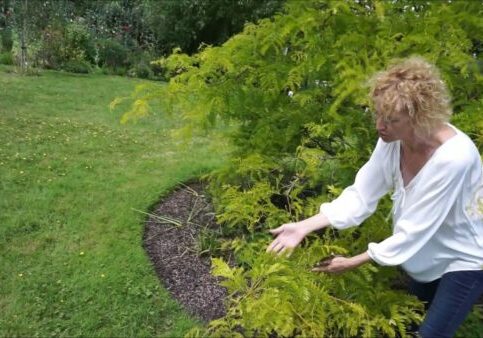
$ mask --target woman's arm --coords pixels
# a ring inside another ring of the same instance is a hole
[[[284,224],[277,228],[270,230],[272,234],[277,236],[267,248],[267,252],[274,252],[280,254],[286,251],[294,249],[303,239],[307,235],[312,232],[326,227],[330,225],[329,221],[323,213],[320,213],[306,219],[295,223],[290,223]]]
[[[330,203],[324,203],[321,207],[320,213],[304,220],[294,223],[284,224],[270,232],[277,237],[267,248],[267,252],[273,252],[281,254],[287,250],[291,250],[297,246],[303,239],[308,234],[313,231],[324,228],[330,225],[338,229],[342,229],[360,224],[363,220],[373,213],[379,200],[390,189],[390,183],[384,173],[387,172],[386,166],[390,156],[390,150],[388,145],[379,140],[373,153],[369,161],[361,168],[356,176],[354,184],[344,190],[342,194],[335,200]]]
[[[398,145],[391,143],[387,144],[379,140],[369,160],[359,170],[352,185],[344,189],[342,193],[334,200],[328,203],[323,203],[320,208],[320,212],[324,214],[329,220],[332,227],[340,230],[359,225],[366,219],[375,212],[379,201],[393,186],[393,171],[397,161],[395,149]]]

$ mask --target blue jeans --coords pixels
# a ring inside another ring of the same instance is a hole
[[[483,270],[477,270],[473,271],[457,271],[444,274],[440,279],[427,283],[422,283],[412,280],[410,286],[410,292],[424,302],[427,312],[418,332],[420,336],[424,338],[441,337],[453,337],[457,329],[464,320],[470,311],[473,305],[483,293]]]

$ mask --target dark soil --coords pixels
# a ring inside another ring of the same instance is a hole
[[[211,205],[204,193],[202,183],[196,182],[188,185],[181,185],[171,193],[152,209],[145,225],[144,240],[144,247],[151,261],[158,276],[173,296],[177,300],[184,306],[189,313],[205,321],[209,321],[221,317],[225,314],[224,301],[227,294],[226,290],[220,286],[217,279],[210,274],[210,257],[202,255],[198,237],[203,229],[215,230],[218,226],[215,222],[215,218]],[[164,220],[159,219],[165,217],[176,220],[182,225],[178,226]]]

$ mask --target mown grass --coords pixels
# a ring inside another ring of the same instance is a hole
[[[224,158],[212,149],[216,145],[198,142],[187,147],[178,144],[169,137],[169,129],[173,125],[159,114],[134,124],[120,125],[119,120],[123,106],[115,113],[109,112],[108,105],[117,96],[129,95],[138,81],[124,78],[99,75],[82,76],[46,71],[39,76],[23,77],[10,72],[12,68],[2,67],[0,71],[0,226],[0,336],[155,336],[178,337],[195,324],[195,320],[187,315],[161,287],[142,248],[142,236],[144,215],[133,210],[146,210],[177,183],[217,167]]]

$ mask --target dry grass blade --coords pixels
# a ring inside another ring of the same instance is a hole
[[[132,208],[131,207],[132,210],[149,216],[161,222],[161,223],[165,223],[172,224],[178,227],[184,226],[183,225],[180,221],[169,217],[158,215],[153,214],[149,213],[139,210]]]
[[[193,189],[189,186],[181,182],[178,182],[178,184],[182,186],[189,192],[195,196],[199,196],[198,192]]]
[[[199,201],[203,202],[202,199],[198,198],[196,198],[194,202],[193,206],[190,211],[187,221],[188,223],[192,223],[191,220],[196,218],[202,211],[204,211],[207,205],[201,205],[201,206],[197,208],[197,205]]]

